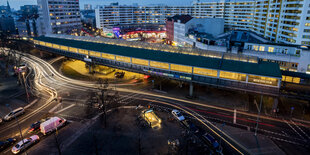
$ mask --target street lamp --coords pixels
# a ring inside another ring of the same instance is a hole
[[[25,76],[25,72],[22,72],[23,79],[24,83],[24,87],[26,92],[27,98],[28,104],[29,102],[29,96],[26,84]]]
[[[24,144],[24,140],[20,126],[18,119],[14,113],[14,117],[17,123],[19,129],[20,135],[20,136],[22,140],[23,146]],[[9,108],[11,112],[13,111],[9,104],[5,104],[7,105],[5,106]],[[25,154],[27,155],[27,153],[25,149]]]

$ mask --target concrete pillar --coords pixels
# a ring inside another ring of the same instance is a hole
[[[246,83],[248,83],[248,79],[249,75],[247,73],[246,78]]]
[[[92,71],[92,64],[87,65],[89,66],[89,72],[91,75]]]
[[[192,98],[193,94],[193,83],[191,81],[189,91],[189,96],[191,96]]]
[[[281,87],[281,83],[282,81],[281,80],[283,79],[279,78],[278,81],[278,87],[280,88]]]
[[[44,56],[42,51],[40,51],[40,57],[42,58]]]

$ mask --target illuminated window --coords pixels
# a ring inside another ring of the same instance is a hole
[[[305,26],[310,26],[310,23],[305,23]]]
[[[258,51],[258,47],[259,46],[255,45],[253,46],[253,50],[254,50]]]
[[[188,73],[192,73],[192,67],[188,66],[181,65],[171,64],[170,67],[171,70],[176,71]]]
[[[60,49],[63,50],[68,51],[68,47],[66,46],[61,46]]]
[[[107,59],[115,60],[115,56],[111,54],[108,54],[102,53],[101,57]]]
[[[130,63],[130,59],[132,59],[130,57],[118,56],[116,56],[116,60],[119,61]]]
[[[78,52],[79,53],[88,55],[88,51],[83,49],[79,49]]]
[[[60,22],[56,22],[56,25],[60,25],[61,23]]]
[[[268,85],[277,86],[278,84],[278,79],[276,78],[264,77],[262,76],[248,75],[248,82],[256,83],[261,84]]]
[[[268,50],[268,52],[274,52],[274,47],[269,47]]]
[[[77,53],[78,51],[78,49],[76,48],[69,47],[69,51],[72,52],[73,52]]]
[[[259,51],[264,51],[265,49],[265,47],[264,46],[260,46]]]
[[[202,68],[194,67],[194,74],[196,74],[208,76],[217,77],[217,72],[218,74],[217,70],[206,69]]]
[[[45,46],[50,47],[52,47],[52,44],[50,43],[46,43]]]
[[[233,72],[220,71],[220,78],[222,78],[241,81],[246,81],[246,74],[235,73]]]
[[[90,51],[90,56],[101,57],[101,53],[99,52]]]
[[[148,66],[148,60],[138,59],[136,58],[132,58],[132,63],[140,65]]]
[[[152,67],[166,69],[168,70],[169,68],[169,64],[168,63],[164,63],[155,61],[150,61],[150,66]]]
[[[40,41],[39,44],[43,46],[45,46],[45,42]]]
[[[60,46],[56,44],[53,44],[53,48],[60,49]]]

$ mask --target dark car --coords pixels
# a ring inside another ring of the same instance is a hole
[[[194,124],[190,121],[189,120],[185,120],[184,122],[183,120],[183,124],[188,128],[188,130],[194,133],[198,133],[199,131],[199,129],[194,125],[196,124]]]
[[[8,139],[4,141],[0,141],[0,151],[1,151],[7,148],[11,145],[15,143],[16,141],[16,139],[14,138],[8,138]]]
[[[42,119],[39,121],[35,122],[32,124],[31,125],[28,130],[28,133],[31,133],[35,131],[40,130],[40,124],[43,122],[47,121],[47,120],[51,118],[49,117]]]
[[[216,152],[222,152],[222,148],[216,139],[211,135],[207,133],[205,133],[202,137],[205,142],[212,146],[212,148],[216,150]]]
[[[29,129],[28,128],[28,133],[31,133],[40,129],[40,127],[41,121],[38,121],[32,124],[31,125]]]
[[[116,78],[123,78],[125,73],[126,72],[116,72],[115,75]]]

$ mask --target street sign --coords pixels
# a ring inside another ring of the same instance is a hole
[[[84,61],[91,62],[93,61],[89,58],[84,58]]]

